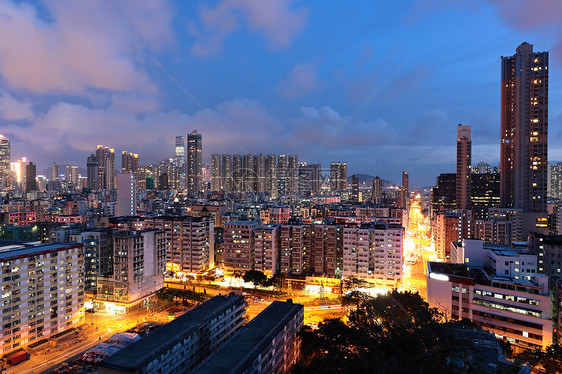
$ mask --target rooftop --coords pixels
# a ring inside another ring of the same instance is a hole
[[[468,266],[463,264],[457,263],[435,262],[428,262],[429,271],[432,272],[439,273],[447,275],[455,276],[464,277],[470,278]]]
[[[243,297],[232,294],[228,296],[216,296],[205,302],[181,316],[148,334],[100,363],[100,367],[112,368],[127,371],[134,371],[146,365],[178,342],[182,340],[196,330],[203,324],[215,317],[216,314],[243,300]]]
[[[286,324],[289,319],[303,309],[303,305],[290,302],[275,301],[262,312],[232,337],[230,341],[220,349],[210,356],[191,373],[219,374],[230,373],[242,373],[264,349]]]
[[[0,261],[7,261],[19,258],[23,258],[46,253],[55,252],[68,249],[82,247],[82,244],[61,242],[57,243],[49,243],[41,244],[37,242],[27,242],[11,240],[0,240]]]
[[[223,224],[226,225],[239,225],[250,226],[254,226],[259,225],[259,222],[257,221],[248,221],[238,220],[240,221],[235,221]]]

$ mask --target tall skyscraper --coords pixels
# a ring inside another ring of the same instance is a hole
[[[377,176],[373,179],[372,184],[372,202],[375,204],[379,204],[381,203],[382,193],[382,180]]]
[[[11,187],[11,177],[10,179],[11,171],[10,165],[11,159],[11,150],[10,143],[9,139],[4,136],[0,134],[0,189],[3,189]]]
[[[139,179],[139,169],[140,167],[139,162],[139,158],[138,154],[129,153],[126,151],[122,151],[122,164],[121,173],[132,173],[136,181],[140,180]]]
[[[254,160],[254,156],[252,154],[248,154],[243,156],[243,191],[256,191],[255,184],[256,180]]]
[[[93,190],[97,190],[99,185],[98,179],[99,175],[99,164],[95,154],[92,153],[87,159],[87,188]]]
[[[98,178],[98,190],[113,190],[115,187],[115,150],[107,147],[103,147],[102,145],[98,145],[96,152],[96,157],[98,161],[99,165],[98,170],[99,173]]]
[[[55,163],[57,162],[53,162],[51,168],[51,180],[54,181],[59,180],[59,166]]]
[[[298,193],[306,195],[316,194],[320,192],[322,180],[321,169],[321,164],[314,164],[300,163],[299,170],[299,180]]]
[[[221,155],[219,154],[212,154],[211,157],[211,191],[220,191],[221,189]]]
[[[222,188],[225,192],[229,192],[233,191],[233,171],[232,167],[233,167],[232,155],[224,154],[223,153],[221,163],[221,174]]]
[[[549,166],[550,171],[549,190],[549,196],[558,199],[562,199],[562,161],[557,163],[551,164]]]
[[[352,183],[351,186],[352,194],[352,198],[355,202],[359,202],[360,201],[359,196],[359,179],[357,175],[355,174],[353,174],[351,178]]]
[[[136,216],[136,182],[132,173],[123,173],[117,175],[117,195],[115,209],[115,217],[124,216]]]
[[[288,171],[287,175],[288,183],[288,191],[293,192],[297,192],[298,190],[298,168],[299,164],[298,159],[298,155],[289,155],[288,162]]]
[[[29,162],[29,164],[25,166],[25,190],[26,192],[35,191],[37,190],[36,173],[36,165],[32,163],[34,162]]]
[[[330,183],[332,191],[343,191],[347,189],[347,162],[332,162],[330,166]]]
[[[175,147],[175,163],[176,167],[183,167],[185,164],[185,140],[183,136],[176,136]]]
[[[233,182],[232,191],[239,192],[243,191],[243,159],[242,155],[232,155],[232,178]]]
[[[409,206],[409,177],[408,172],[404,170],[402,173],[402,186],[400,187],[398,201],[398,206],[404,208],[408,208]]]
[[[548,130],[548,52],[533,52],[533,45],[525,42],[518,47],[515,55],[501,58],[501,183],[501,207],[522,209],[529,212],[546,212],[546,207],[548,168],[547,164]]]
[[[259,154],[254,156],[254,164],[256,179],[256,191],[260,193],[266,192],[266,158],[263,154]]]
[[[187,188],[189,193],[196,193],[201,190],[202,176],[202,135],[197,133],[196,129],[192,133],[187,135]]]
[[[266,190],[271,196],[276,197],[278,191],[277,186],[278,188],[277,181],[277,158],[275,154],[270,154],[266,156]]]
[[[457,209],[468,209],[470,205],[471,193],[471,144],[471,126],[458,124],[457,129],[457,161],[456,184],[456,201]]]

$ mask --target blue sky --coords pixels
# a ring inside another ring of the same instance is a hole
[[[402,169],[409,172],[412,185],[432,185],[438,173],[455,171],[456,124],[472,125],[473,162],[499,163],[500,55],[512,55],[523,40],[533,44],[536,51],[550,50],[550,112],[549,159],[562,161],[562,23],[562,1],[493,0],[454,1],[437,0],[386,2],[379,1],[321,2],[291,0],[152,1],[22,1],[0,0],[0,34],[7,37],[0,38],[0,132],[11,139],[13,157],[27,156],[43,169],[53,161],[84,166],[87,156],[99,144],[140,154],[141,164],[155,162],[172,156],[175,137],[197,129],[204,138],[204,160],[208,162],[211,153],[275,153],[298,154],[301,160],[327,165],[332,161],[348,161],[349,173],[368,173],[399,183]]]

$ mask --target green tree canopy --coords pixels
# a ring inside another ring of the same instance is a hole
[[[254,284],[254,286],[265,285],[263,284],[267,281],[267,277],[263,272],[255,270],[249,270],[244,274],[243,278],[244,282],[250,282]]]

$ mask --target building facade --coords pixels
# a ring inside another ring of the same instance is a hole
[[[148,227],[155,229],[164,231],[166,244],[166,269],[179,275],[188,274],[199,274],[205,272],[215,263],[214,254],[214,223],[213,219],[205,217],[172,217],[165,216],[147,219]]]
[[[378,288],[393,289],[397,288],[402,279],[404,229],[401,225],[378,222],[364,224],[357,228],[343,228],[343,278],[354,277],[367,281]]]
[[[456,204],[458,209],[466,209],[470,208],[471,200],[471,127],[466,125],[459,124],[457,127],[457,162],[456,185]]]
[[[96,300],[102,310],[124,313],[139,307],[141,302],[164,286],[165,258],[165,241],[164,232],[156,230],[145,230],[141,231],[120,231],[113,234],[113,271],[111,275],[98,276]]]
[[[188,372],[215,350],[219,348],[237,331],[241,328],[245,321],[244,317],[246,304],[243,297],[232,294],[227,296],[216,296],[141,338],[100,363],[99,368],[99,374],[157,374],[184,373]]]
[[[70,243],[54,243],[35,245],[17,245],[4,248],[0,253],[0,265],[2,269],[2,310],[0,315],[2,319],[1,344],[0,348],[4,354],[19,348],[25,348],[29,344],[42,339],[46,339],[53,335],[84,323],[84,250],[82,244]]]
[[[187,188],[189,193],[196,193],[200,191],[202,187],[202,135],[197,133],[195,129],[192,133],[187,135],[187,164],[186,162],[187,169],[186,173],[187,181]]]
[[[221,348],[211,355],[190,373],[197,374],[228,374],[289,373],[300,357],[300,350],[301,340],[298,334],[304,324],[304,307],[300,304],[294,304],[290,299],[286,302],[275,301],[245,326],[229,341]]]
[[[501,206],[505,208],[515,208],[530,212],[546,212],[548,165],[547,153],[548,149],[548,75],[549,56],[548,52],[533,52],[533,44],[523,43],[516,50],[515,56],[502,57],[501,62],[501,171]]]

